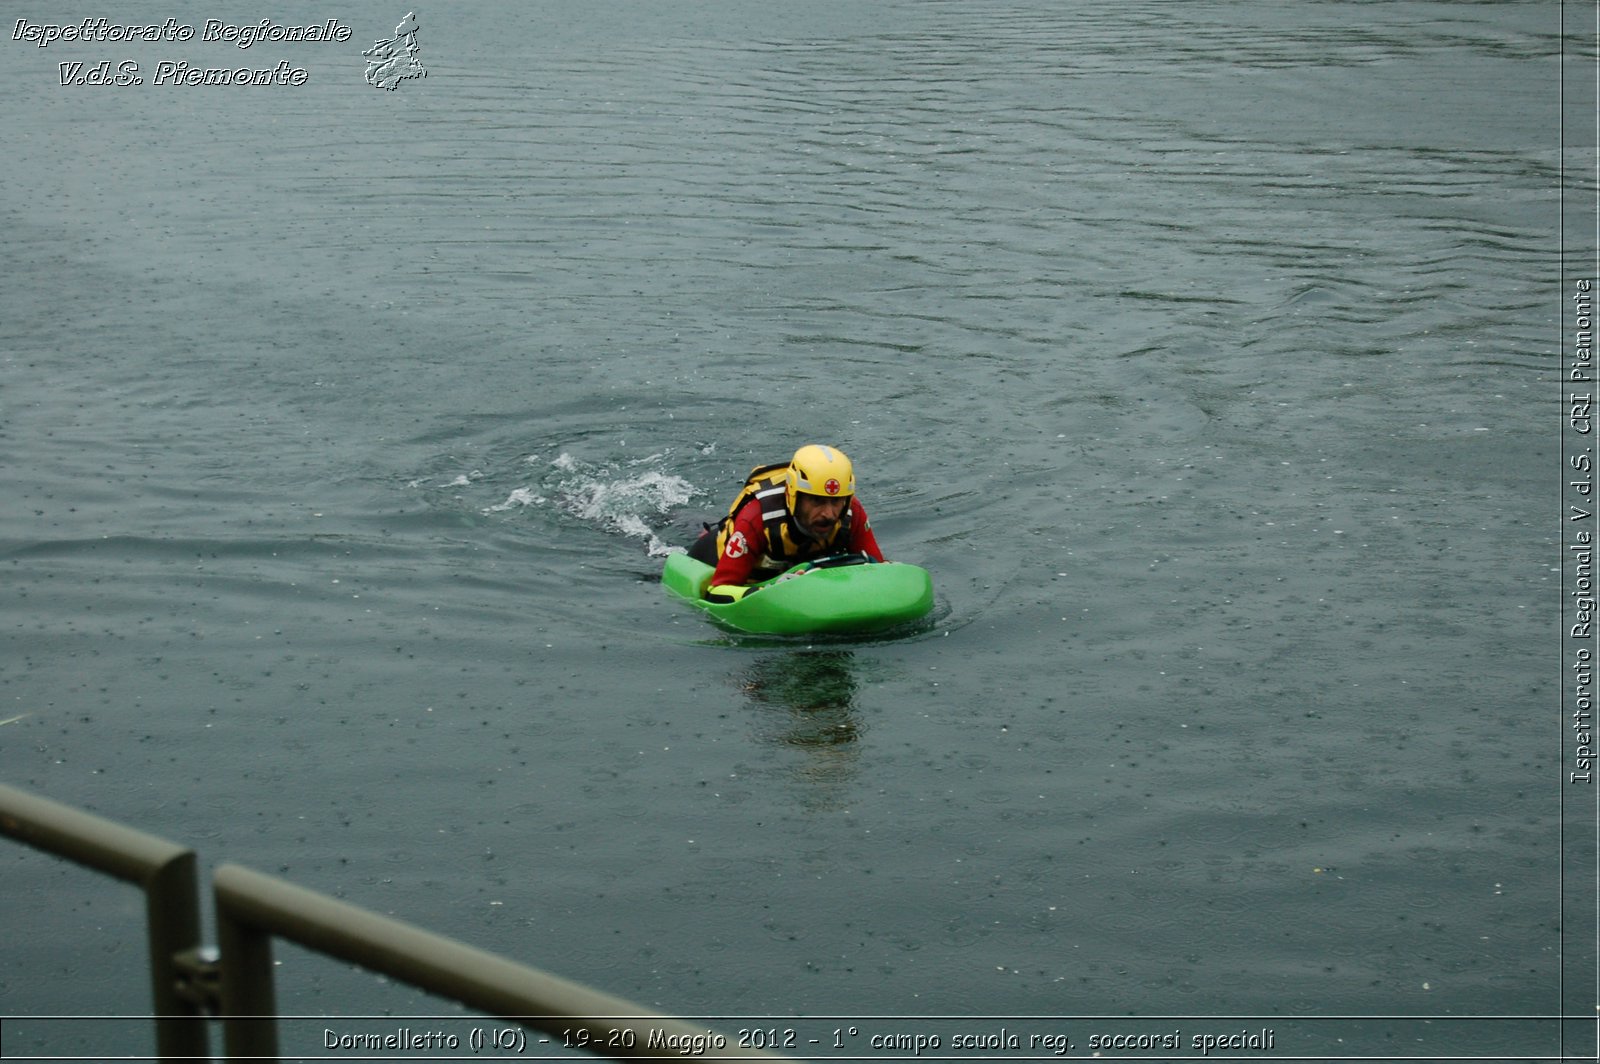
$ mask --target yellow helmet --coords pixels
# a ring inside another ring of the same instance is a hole
[[[801,493],[830,498],[847,498],[854,495],[855,485],[852,463],[848,457],[837,449],[822,445],[810,444],[800,448],[794,455],[785,473],[786,485],[786,500],[791,513],[795,508],[797,495]]]

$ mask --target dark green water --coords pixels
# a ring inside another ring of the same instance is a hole
[[[229,14],[175,1],[143,19],[345,23],[342,43],[0,43],[5,150],[1,284],[0,779],[246,865],[685,1016],[1213,1016],[1218,1030],[1279,1025],[1281,1052],[1460,1053],[1554,1052],[1550,1029],[1406,1027],[1348,1020],[1293,1041],[1286,1021],[1321,1017],[1551,1015],[1561,1012],[1559,609],[1560,14],[1545,3],[486,4],[418,13],[423,78],[372,89],[361,56],[405,11],[335,3]],[[810,647],[737,642],[662,595],[659,556],[720,510],[746,470],[813,439],[848,450],[885,551],[934,572],[940,623],[905,641]],[[8,845],[0,1015],[137,1013],[146,1008],[137,894]],[[401,988],[285,948],[278,983],[285,1012],[342,1015],[440,1010]],[[100,60],[305,67],[303,86],[60,86],[57,63]],[[57,1029],[12,1052],[86,1052]],[[6,18],[68,22],[53,6],[19,4]]]

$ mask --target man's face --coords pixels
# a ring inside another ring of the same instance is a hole
[[[839,522],[849,502],[848,496],[831,498],[806,494],[798,494],[796,504],[796,519],[800,526],[815,538],[825,538]]]

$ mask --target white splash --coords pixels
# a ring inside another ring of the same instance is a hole
[[[601,529],[645,541],[650,556],[661,557],[673,551],[651,528],[647,518],[667,514],[674,508],[687,503],[697,492],[685,478],[653,469],[639,474],[615,476],[616,470],[587,468],[568,454],[563,453],[551,462],[553,468],[568,474],[555,489],[558,505],[569,514]],[[665,456],[655,455],[642,461],[658,460]]]
[[[546,499],[530,488],[518,488],[513,490],[504,502],[484,508],[481,512],[485,514],[503,512],[517,508],[544,503]]]

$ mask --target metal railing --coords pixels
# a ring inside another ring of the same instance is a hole
[[[140,887],[145,894],[153,1009],[158,1053],[165,1060],[208,1057],[206,1025],[195,1021],[205,1015],[200,1004],[187,994],[191,972],[186,962],[197,956],[201,940],[195,852],[170,842],[23,791],[0,784],[0,831],[22,842]]]
[[[212,874],[218,950],[201,946],[195,853],[180,846],[38,796],[0,784],[0,831],[26,844],[139,886],[145,891],[157,1054],[165,1061],[209,1060],[207,1019],[221,1023],[226,1056],[271,1062],[280,1055],[271,941],[276,937],[404,982],[502,1020],[566,1038],[567,1044],[601,1047],[611,1057],[695,1056],[702,1059],[780,1060],[785,1058],[750,1048],[705,1046],[706,1029],[648,1010],[627,1001],[237,865],[223,864]],[[575,1031],[592,1037],[572,1039]]]

